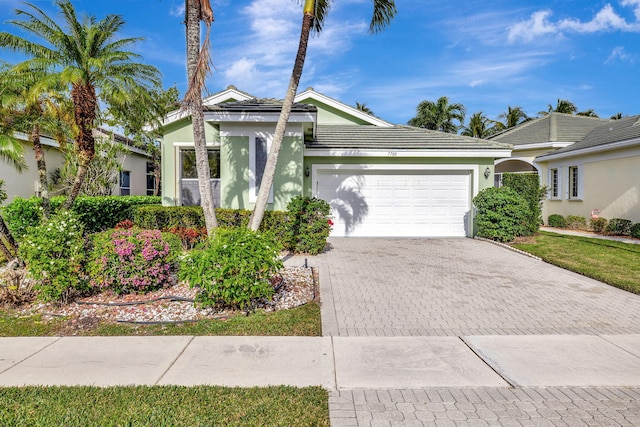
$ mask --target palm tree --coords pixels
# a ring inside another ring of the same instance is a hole
[[[286,124],[287,124],[302,73],[305,60],[309,36],[312,30],[319,34],[322,30],[325,18],[329,10],[330,0],[303,0],[303,15],[299,45],[290,81],[277,124],[265,167],[255,206],[248,225],[251,230],[257,231],[264,216],[271,188],[273,184],[279,153],[283,141]],[[370,33],[378,32],[389,24],[397,12],[394,0],[373,0],[373,12],[369,28]]]
[[[185,0],[187,60],[187,68],[189,84],[182,106],[191,112],[195,154],[201,204],[204,214],[206,228],[209,236],[217,226],[214,201],[212,192],[204,123],[204,115],[202,99],[202,91],[206,77],[210,70],[211,63],[209,38],[211,25],[215,19],[209,0]],[[207,31],[202,47],[200,43],[200,24],[201,20],[206,25]]]
[[[409,125],[422,128],[450,133],[456,133],[463,125],[466,112],[466,108],[461,103],[449,103],[449,98],[445,96],[441,96],[436,102],[425,100],[420,103],[417,108],[417,115],[408,122]],[[454,124],[454,120],[459,121],[458,125]]]
[[[140,38],[117,38],[118,32],[124,27],[125,21],[118,15],[108,15],[98,22],[92,15],[80,22],[73,6],[69,0],[56,0],[64,26],[62,27],[35,5],[26,3],[27,9],[15,11],[26,19],[8,22],[30,33],[30,38],[24,38],[5,32],[0,32],[0,46],[26,55],[31,58],[15,66],[16,71],[39,71],[46,74],[46,81],[56,81],[70,87],[76,129],[75,142],[79,157],[79,165],[72,189],[63,207],[69,210],[77,196],[91,162],[95,155],[95,141],[92,132],[96,125],[100,99],[104,104],[120,103],[139,87],[159,86],[159,72],[155,67],[136,62],[141,56],[126,50]],[[42,44],[31,40],[35,37],[42,40]]]
[[[589,109],[584,111],[578,112],[575,114],[578,116],[593,117],[597,118],[599,117],[597,113],[595,113],[594,109]]]
[[[3,114],[10,114],[12,118],[13,132],[22,131],[27,134],[29,141],[33,147],[38,172],[44,219],[48,218],[50,212],[49,191],[45,154],[40,137],[43,132],[54,137],[59,143],[61,147],[64,147],[72,126],[72,110],[63,92],[64,88],[59,82],[47,81],[56,87],[48,87],[44,84],[46,75],[36,70],[24,71],[20,72],[10,69],[6,73],[0,74],[0,79],[2,86],[0,90],[4,95],[0,100],[0,106],[3,110]],[[12,139],[12,134],[7,136]]]
[[[577,107],[571,102],[567,100],[559,99],[558,98],[556,108],[552,104],[548,104],[548,108],[547,111],[542,111],[538,113],[541,116],[543,116],[553,112],[561,113],[566,114],[573,114],[578,111]]]
[[[362,103],[356,102],[356,109],[369,115],[374,115],[373,111],[365,104],[367,103]]]
[[[516,106],[514,107],[508,106],[508,110],[498,115],[498,120],[500,120],[496,122],[496,130],[500,131],[514,127],[530,119],[528,116],[520,106]]]
[[[495,128],[491,126],[487,126],[494,122],[488,118],[481,112],[474,113],[471,117],[468,125],[463,128],[462,135],[478,138],[484,138],[489,136],[495,132]]]

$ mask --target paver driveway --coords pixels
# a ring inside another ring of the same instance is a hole
[[[318,257],[323,304],[323,334],[328,335],[365,335],[394,336],[435,335],[601,334],[640,333],[640,297],[487,242],[469,239],[415,239],[331,238],[333,249]]]

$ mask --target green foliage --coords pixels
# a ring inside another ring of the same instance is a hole
[[[567,226],[567,221],[562,215],[556,214],[550,214],[548,218],[548,225],[551,227],[562,228],[566,228]]]
[[[279,254],[281,248],[270,234],[253,232],[244,227],[226,229],[221,228],[201,246],[185,256],[181,261],[179,278],[189,282],[190,286],[202,288],[196,300],[204,306],[226,306],[243,309],[249,307],[252,299],[268,298],[272,295],[273,289],[269,279],[283,267]]]
[[[529,231],[529,205],[526,199],[509,187],[505,186],[498,188],[488,188],[483,190],[475,197],[473,201],[477,211],[476,217],[476,221],[478,229],[478,236],[503,242],[510,241],[519,236],[527,235]]]
[[[608,223],[605,229],[605,234],[616,235],[623,235],[627,236],[630,235],[630,230],[632,225],[632,221],[626,219],[616,218],[612,218]]]
[[[138,292],[143,293],[174,284],[175,278],[176,257],[181,251],[181,244],[179,238],[170,233],[162,233],[158,230],[146,230],[135,227],[110,230],[92,235],[93,247],[87,268],[93,288],[103,289],[107,288],[113,290],[116,294]]]
[[[100,197],[80,196],[76,200],[71,210],[76,213],[84,225],[85,233],[90,234],[112,228],[119,222],[132,218],[134,209],[138,206],[160,204],[160,197],[146,196],[104,196]],[[9,228],[15,238],[20,240],[25,233],[28,227],[34,226],[40,223],[42,219],[42,199],[35,197],[27,199],[16,197],[11,203],[3,208],[2,212]],[[65,197],[55,197],[51,199],[52,212],[56,212],[63,204],[66,199]]]
[[[19,256],[26,262],[27,268],[32,277],[37,281],[35,289],[39,292],[38,296],[45,301],[66,301],[72,292],[86,289],[87,283],[83,269],[85,254],[83,234],[83,224],[74,212],[62,211],[40,225],[28,228],[27,232],[19,249]]]
[[[191,229],[200,230],[205,227],[204,217],[202,207],[198,206],[143,206],[136,209],[133,215],[133,220],[136,225],[142,228],[157,229],[174,232],[181,229]],[[285,249],[290,249],[287,242],[289,217],[288,212],[276,211],[266,211],[260,227],[260,231],[272,233]],[[217,208],[215,212],[220,228],[247,227],[252,211],[245,210]]]
[[[601,218],[592,218],[590,222],[591,227],[594,232],[598,233],[602,233],[605,229],[606,228],[608,223],[607,219],[603,218],[599,217]]]
[[[316,198],[310,198],[301,196],[297,196],[291,200],[287,206],[287,210],[289,214],[289,220],[286,239],[287,249],[300,253],[318,254],[323,250],[330,232],[332,223],[330,217],[330,206],[326,201]]]
[[[635,238],[639,238],[640,240],[640,223],[635,223],[637,224],[633,224],[630,229],[630,236]]]
[[[546,188],[540,186],[538,174],[524,174],[504,173],[502,180],[503,185],[512,188],[517,193],[524,197],[529,205],[527,228],[525,235],[532,235],[537,232],[542,221],[542,201],[546,193]]]
[[[587,226],[585,217],[582,216],[568,215],[566,219],[567,225],[568,228],[578,230],[586,230]]]

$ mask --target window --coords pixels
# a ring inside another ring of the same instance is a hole
[[[195,154],[195,149],[185,149],[181,151],[182,157],[182,166],[181,177],[184,179],[198,179],[197,172]],[[208,150],[208,158],[210,174],[211,179],[220,179],[220,150]]]
[[[250,137],[250,148],[249,159],[251,172],[249,185],[250,195],[250,202],[255,202],[259,191],[266,165],[268,155],[268,151],[270,147],[270,142],[265,136],[257,136],[253,137]],[[273,203],[273,186],[270,193],[268,202]]]
[[[147,162],[146,165],[146,194],[150,196],[154,195],[155,189],[155,179],[154,166],[153,162]]]
[[[549,183],[550,187],[550,198],[555,199],[557,199],[559,195],[559,184],[558,177],[559,179],[558,169],[550,169]]]
[[[120,188],[119,187],[120,195],[123,196],[129,195],[131,194],[130,183],[130,171],[121,171],[119,176]]]
[[[577,166],[569,167],[569,199],[579,199],[579,169]]]

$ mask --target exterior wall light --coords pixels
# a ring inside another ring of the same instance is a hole
[[[489,167],[487,166],[484,172],[484,175],[485,179],[488,179],[491,174],[491,171]]]
[[[308,165],[305,169],[305,173],[304,171],[305,177],[309,177],[310,175],[310,169]]]

